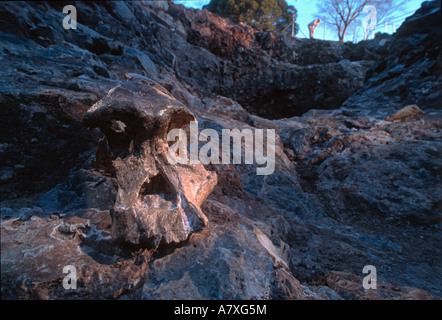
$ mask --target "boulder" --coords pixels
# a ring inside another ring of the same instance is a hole
[[[384,120],[388,121],[397,122],[401,122],[414,119],[417,119],[424,115],[423,111],[416,105],[411,105],[413,106],[409,106],[405,107],[394,114],[389,116]]]

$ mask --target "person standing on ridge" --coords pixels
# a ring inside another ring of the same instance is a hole
[[[317,19],[308,24],[308,27],[310,31],[310,39],[314,39],[314,33],[315,29],[319,24],[321,21],[321,19]]]

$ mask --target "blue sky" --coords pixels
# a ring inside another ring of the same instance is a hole
[[[289,4],[294,5],[298,12],[298,16],[297,23],[299,24],[301,31],[296,36],[300,38],[303,38],[309,34],[307,25],[316,18],[317,10],[317,5],[321,0],[286,0]],[[410,15],[421,6],[421,4],[425,0],[409,0],[406,5],[403,11],[392,13],[396,29],[400,26],[407,16]],[[336,31],[331,26],[326,25],[324,34],[324,24],[320,24],[316,30],[316,38],[320,39],[324,39],[324,35],[326,40],[337,40]],[[175,0],[176,3],[181,3],[188,7],[199,8],[211,1],[209,0]],[[385,32],[385,23],[382,26],[378,25],[378,29],[375,31],[380,31]],[[388,33],[392,33],[392,28],[393,24],[390,22],[387,27]],[[346,41],[352,41],[354,38],[352,34],[348,34]],[[361,32],[358,37],[354,40],[359,41],[363,37]],[[360,21],[354,23],[361,23]],[[360,20],[363,20],[361,16]]]

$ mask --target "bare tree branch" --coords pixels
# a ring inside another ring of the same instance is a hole
[[[355,23],[355,22],[361,14],[366,5],[372,5],[376,7],[378,23],[381,23],[387,19],[393,14],[401,10],[403,10],[407,0],[323,0],[318,6],[320,16],[323,20],[330,21],[335,21],[334,25],[336,26],[338,37],[341,42],[344,42],[346,34],[350,26]]]

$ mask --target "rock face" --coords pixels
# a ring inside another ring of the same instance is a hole
[[[334,42],[302,40],[293,39],[278,33],[256,31],[250,27],[232,24],[227,20],[221,19],[207,11],[199,12],[187,8],[184,15],[181,11],[170,8],[168,14],[182,24],[187,36],[187,43],[182,43],[182,39],[176,40],[187,49],[173,53],[176,57],[176,73],[179,78],[196,88],[206,91],[211,91],[238,101],[250,112],[268,118],[280,118],[300,115],[313,108],[324,109],[332,109],[339,106],[356,91],[362,87],[367,70],[373,66],[374,59],[384,54],[378,45],[376,50],[371,50],[367,44],[354,45],[349,43],[343,44]],[[198,47],[189,47],[189,43]]]
[[[21,3],[8,2],[0,7],[0,102],[3,114],[0,120],[1,299],[439,299],[442,295],[440,228],[442,128],[441,98],[440,1],[427,1],[393,36],[378,34],[375,39],[356,44],[288,38],[276,32],[266,32],[235,24],[205,11],[187,9],[169,2],[112,2],[97,3],[77,1],[78,30],[63,30],[63,5],[57,2]],[[199,129],[276,129],[275,172],[268,176],[256,176],[256,165],[232,164],[172,164],[167,161],[168,143],[165,135],[173,128],[185,128],[191,120],[197,120]],[[378,290],[362,289],[365,265],[377,267]],[[64,289],[65,266],[76,268],[77,289]]]

